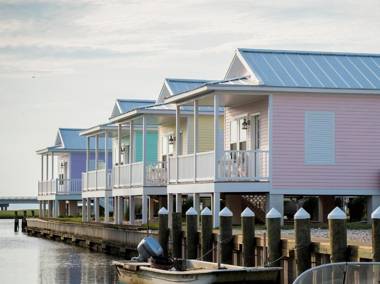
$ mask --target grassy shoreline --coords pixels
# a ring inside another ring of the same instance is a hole
[[[6,211],[0,211],[0,219],[14,219],[15,215],[15,212],[17,212],[18,217],[21,218],[23,217],[24,211],[27,211],[27,217],[32,217],[32,211],[34,211],[35,215],[33,216],[38,217],[38,210],[8,210]]]

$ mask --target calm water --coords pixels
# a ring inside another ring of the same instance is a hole
[[[111,265],[111,261],[116,258],[104,254],[89,252],[88,250],[58,242],[51,241],[33,237],[29,237],[22,233],[13,233],[13,220],[0,220],[0,283],[28,283],[28,284],[41,283],[51,284],[58,283],[117,283],[116,278],[115,271]]]

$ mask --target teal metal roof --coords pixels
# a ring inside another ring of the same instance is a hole
[[[345,53],[323,52],[295,51],[248,49],[237,49],[237,56],[249,70],[247,70],[255,80],[257,85],[280,87],[326,88],[333,89],[380,89],[380,54]]]

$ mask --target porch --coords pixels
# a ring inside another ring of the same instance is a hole
[[[269,173],[269,156],[270,154],[268,150],[225,150],[219,158],[216,158],[214,151],[185,155],[181,155],[169,158],[169,183],[204,182],[213,182],[217,181],[224,182],[230,181],[241,182],[268,182],[270,178]],[[215,166],[217,167],[215,171]]]
[[[63,179],[55,178],[57,179],[39,181],[38,184],[38,195],[39,197],[52,195],[62,195],[81,194],[81,179]]]
[[[193,105],[193,139],[191,143],[193,147],[191,154],[174,153],[168,160],[168,184],[191,183],[220,182],[263,182],[267,183],[271,181],[271,135],[270,126],[271,104],[270,95],[250,93],[214,92],[199,98],[179,102],[176,109],[176,121],[181,119],[180,105]],[[200,152],[199,144],[204,143],[199,137],[200,128],[198,111],[200,107],[213,109],[214,122],[213,129],[213,151]],[[224,107],[224,125],[219,121]],[[179,137],[180,130],[176,122],[176,138]],[[181,143],[178,138],[175,143]]]

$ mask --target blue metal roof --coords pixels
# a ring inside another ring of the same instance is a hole
[[[59,128],[58,131],[57,136],[54,147],[50,147],[54,150],[81,150],[85,151],[87,147],[87,140],[85,136],[80,136],[80,132],[86,129],[66,128]],[[100,150],[104,149],[105,145],[104,141],[105,141],[104,137],[99,136],[99,148]],[[90,139],[90,149],[95,149],[95,139]],[[111,149],[112,141],[109,137],[107,141],[107,148]]]
[[[149,106],[155,104],[155,100],[142,100],[130,99],[132,100],[127,99],[123,100],[124,99],[118,99],[115,104],[111,115],[111,118],[113,118],[124,113],[126,113],[134,109]]]
[[[207,80],[183,79],[179,79],[167,78],[169,79],[165,79],[165,81],[169,89],[170,95],[174,95],[188,91],[195,89],[211,81]]]
[[[244,49],[238,49],[237,53],[243,60],[250,70],[248,70],[258,81],[260,85],[268,86],[285,87],[324,88],[335,89],[380,89],[380,54],[339,53],[325,52],[282,51],[270,50]]]

